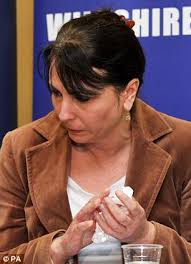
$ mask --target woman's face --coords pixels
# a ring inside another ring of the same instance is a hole
[[[122,97],[117,95],[113,87],[109,86],[102,90],[101,94],[94,98],[86,102],[81,102],[76,99],[69,94],[67,92],[60,80],[57,74],[54,65],[51,72],[51,78],[50,82],[52,89],[52,102],[56,113],[64,126],[68,131],[69,136],[74,142],[83,144],[84,143],[93,143],[100,142],[108,138],[113,134],[114,134],[124,121],[123,115],[124,111],[124,101]]]

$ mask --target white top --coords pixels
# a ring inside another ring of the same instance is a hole
[[[116,239],[110,236],[109,235],[107,241],[100,243],[93,243],[82,249],[79,254],[79,264],[122,264],[121,243]],[[94,195],[94,194],[87,192],[80,187],[70,176],[68,182],[67,191],[72,215],[73,219],[78,212]],[[116,190],[121,189],[124,185],[126,176],[124,176],[110,187],[110,194],[113,196]]]

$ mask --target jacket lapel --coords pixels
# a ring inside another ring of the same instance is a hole
[[[132,143],[131,152],[128,169],[126,181],[125,185],[131,186],[134,190],[134,196],[136,200],[140,203],[145,210],[147,217],[149,216],[150,212],[158,194],[165,177],[168,169],[171,163],[171,156],[164,150],[158,145],[153,142],[172,131],[172,129],[162,117],[159,113],[152,109],[142,102],[137,99],[136,105],[133,110],[132,115]]]
[[[26,151],[27,168],[28,172],[29,186],[31,197],[33,204],[39,218],[48,232],[51,232],[58,229],[66,229],[70,223],[72,218],[68,200],[67,191],[67,163],[69,147],[68,138],[66,135],[66,131],[58,125],[56,121],[54,125],[52,122],[53,127],[49,127],[50,131],[54,130],[54,136],[47,141],[41,144],[31,148]],[[38,127],[35,127],[35,129],[42,132],[46,131],[45,126],[42,131],[42,128],[45,124]],[[44,133],[44,137],[45,136],[49,135]],[[56,129],[53,128],[56,126]]]
[[[67,229],[72,219],[67,193],[67,166],[70,148],[68,138],[65,131],[56,119],[53,113],[50,119],[49,116],[47,121],[43,123],[35,126],[35,130],[44,137],[48,141],[26,150],[26,156],[29,181],[29,187],[32,201],[39,218],[49,233],[57,229]],[[171,156],[154,142],[172,131],[172,129],[162,116],[157,112],[137,98],[132,111],[132,145],[126,181],[125,185],[131,186],[134,190],[134,195],[136,199],[142,206],[145,210],[148,217],[159,192],[171,162]]]

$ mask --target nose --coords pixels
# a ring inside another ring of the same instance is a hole
[[[72,103],[71,101],[63,100],[62,101],[60,107],[59,115],[58,116],[61,121],[66,122],[75,118],[75,115]]]

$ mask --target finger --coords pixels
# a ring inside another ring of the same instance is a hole
[[[96,212],[95,213],[95,218],[97,222],[103,231],[104,232],[109,235],[113,236],[115,235],[112,229],[105,221],[105,220],[102,215]]]
[[[110,209],[106,206],[103,204],[101,204],[100,207],[100,209],[102,213],[102,215],[109,226],[111,226],[114,231],[116,232],[120,232],[125,231],[125,226],[127,226],[128,222],[128,217],[126,213],[121,209],[117,206],[117,210],[110,208]],[[110,207],[110,204],[109,205]],[[114,211],[111,211],[112,210]]]
[[[86,221],[76,224],[74,228],[74,232],[82,234],[85,232],[95,229],[95,222],[92,220],[88,220],[90,221]]]
[[[97,196],[101,199],[102,199],[106,197],[110,194],[110,189],[108,188],[106,189]]]
[[[101,199],[97,197],[95,197],[91,199],[78,213],[75,218],[75,220],[77,220],[79,222],[87,220],[89,220],[90,216],[96,209],[97,208],[98,208],[101,203]]]
[[[91,243],[92,243],[92,239],[95,232],[96,226],[95,224],[95,228],[89,231],[85,232],[84,231],[83,242],[83,247]]]
[[[105,189],[105,190],[98,195],[97,195],[90,199],[88,203],[79,211],[75,218],[80,222],[81,221],[87,220],[94,211],[98,208],[101,203],[101,202],[104,198],[104,197],[108,196],[110,192],[109,189]]]
[[[82,247],[84,247],[92,243],[93,242],[92,239],[95,232],[92,232],[84,235],[82,243]]]
[[[91,243],[93,234],[95,233],[96,226],[96,222],[91,220],[90,221],[86,221],[76,224],[75,224],[70,228],[68,230],[68,236],[70,239],[68,240],[69,242],[67,246],[68,247],[72,250],[76,247],[78,250]],[[72,241],[71,245],[70,247],[70,243]]]
[[[125,226],[128,224],[129,217],[129,213],[128,209],[124,206],[119,206],[119,205],[114,203],[110,197],[108,197],[104,199],[104,202],[107,207],[114,218],[121,224]],[[109,217],[108,213],[106,217]],[[108,211],[105,211],[105,215],[107,212]]]
[[[142,214],[142,209],[143,209],[137,201],[133,198],[133,199],[128,197],[127,195],[122,192],[123,191],[118,190],[117,192],[116,190],[116,195],[119,199],[125,206],[128,210],[131,215],[132,216],[134,217],[140,214],[141,212]]]

